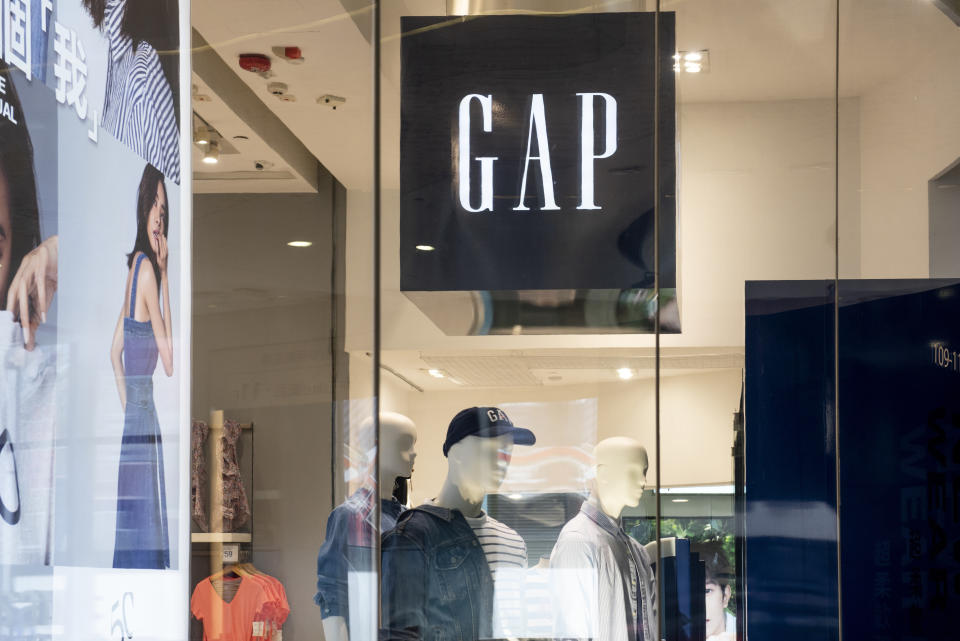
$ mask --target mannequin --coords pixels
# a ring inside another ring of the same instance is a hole
[[[323,608],[322,623],[326,641],[349,641],[347,584],[349,571],[369,571],[369,567],[352,567],[348,555],[357,551],[348,549],[348,540],[356,541],[360,536],[372,550],[374,532],[356,532],[357,527],[373,527],[369,516],[370,501],[363,488],[334,510],[328,520],[326,541],[320,551],[318,561],[318,593],[315,600]],[[411,477],[416,456],[415,447],[417,436],[415,424],[406,416],[392,412],[382,412],[380,416],[380,454],[378,488],[381,505],[381,534],[392,529],[403,508],[391,495],[397,478],[406,480]],[[361,434],[373,430],[373,421],[371,416],[360,425]],[[361,512],[367,515],[364,519],[351,519]],[[359,565],[369,565],[369,560]]]
[[[442,507],[457,510],[466,517],[479,517],[482,511],[481,506],[486,494],[497,491],[505,478],[512,455],[513,439],[508,434],[489,438],[469,436],[450,447],[448,455],[448,473],[440,492],[433,503]]]
[[[444,638],[455,630],[462,641],[492,637],[494,610],[494,583],[497,573],[526,568],[526,546],[518,533],[482,512],[483,498],[500,487],[506,475],[514,445],[532,445],[536,441],[533,432],[515,426],[500,408],[474,407],[463,410],[451,420],[443,450],[448,459],[448,475],[436,499],[402,514],[395,529],[384,536],[382,565],[383,622],[387,637]]]
[[[563,527],[550,558],[551,569],[555,570],[554,583],[557,615],[555,637],[589,637],[597,641],[654,641],[656,585],[649,557],[643,547],[625,533],[618,521],[625,507],[636,507],[642,498],[648,466],[647,451],[637,440],[624,437],[614,437],[600,442],[595,449],[595,478],[591,492],[580,513]]]
[[[625,507],[637,507],[642,498],[648,469],[648,459],[646,450],[638,441],[625,437],[614,437],[598,442],[595,451],[595,487],[588,500],[613,519],[619,519]]]

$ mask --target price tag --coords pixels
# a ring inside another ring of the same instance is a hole
[[[256,637],[260,637],[264,636],[264,621],[254,621],[252,625],[252,636]]]
[[[239,556],[239,545],[233,544],[235,545],[224,545],[222,552],[222,561],[225,563],[237,563]]]

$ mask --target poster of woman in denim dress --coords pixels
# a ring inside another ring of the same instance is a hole
[[[118,319],[110,352],[124,419],[117,487],[117,516],[113,565],[117,568],[163,569],[170,566],[170,557],[161,431],[154,402],[153,375],[159,358],[167,377],[173,376],[173,353],[169,282],[167,271],[169,218],[166,189],[162,174],[149,163],[144,169],[137,195],[137,233],[132,251],[127,255],[128,275],[122,310]]]

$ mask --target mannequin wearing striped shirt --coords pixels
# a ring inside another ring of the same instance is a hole
[[[484,513],[481,507],[486,494],[498,490],[504,480],[511,460],[514,443],[510,434],[493,437],[468,436],[451,446],[448,453],[449,467],[448,475],[439,494],[433,503],[439,506],[460,511],[473,530],[484,551],[493,575],[501,568],[526,568],[526,547],[524,541],[515,531]]]
[[[525,542],[516,531],[485,513],[481,507],[486,494],[499,489],[506,475],[511,459],[514,442],[511,434],[495,437],[469,436],[451,446],[448,454],[449,464],[448,475],[438,497],[432,502],[436,505],[460,511],[473,531],[485,554],[494,584],[494,611],[492,625],[496,631],[498,622],[503,619],[501,612],[519,586],[514,585],[527,564],[527,554]]]

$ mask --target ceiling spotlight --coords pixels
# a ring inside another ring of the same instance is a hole
[[[685,503],[689,502],[689,499],[672,499],[672,502],[677,503]]]
[[[436,250],[434,246],[423,244],[419,244],[421,245],[416,245],[415,248],[420,251],[428,252]]]
[[[622,380],[629,380],[634,376],[633,371],[629,368],[624,367],[616,370],[618,377]]]
[[[215,140],[210,140],[209,144],[206,147],[202,160],[206,164],[216,164],[219,162],[220,152],[219,143]]]
[[[429,369],[428,372],[432,377],[436,378],[441,379],[445,377],[444,373],[440,370],[436,369]]]
[[[204,146],[209,144],[212,138],[210,130],[205,127],[198,127],[194,132],[194,142],[198,145]]]
[[[686,72],[691,73],[699,73],[702,69],[702,65],[698,63],[686,62],[684,64]]]
[[[698,51],[690,52],[686,53],[683,57],[686,62],[700,62],[703,58],[703,54]]]
[[[298,240],[294,241],[291,241],[286,244],[291,247],[302,248],[309,247],[313,245],[312,241],[307,241]]]

